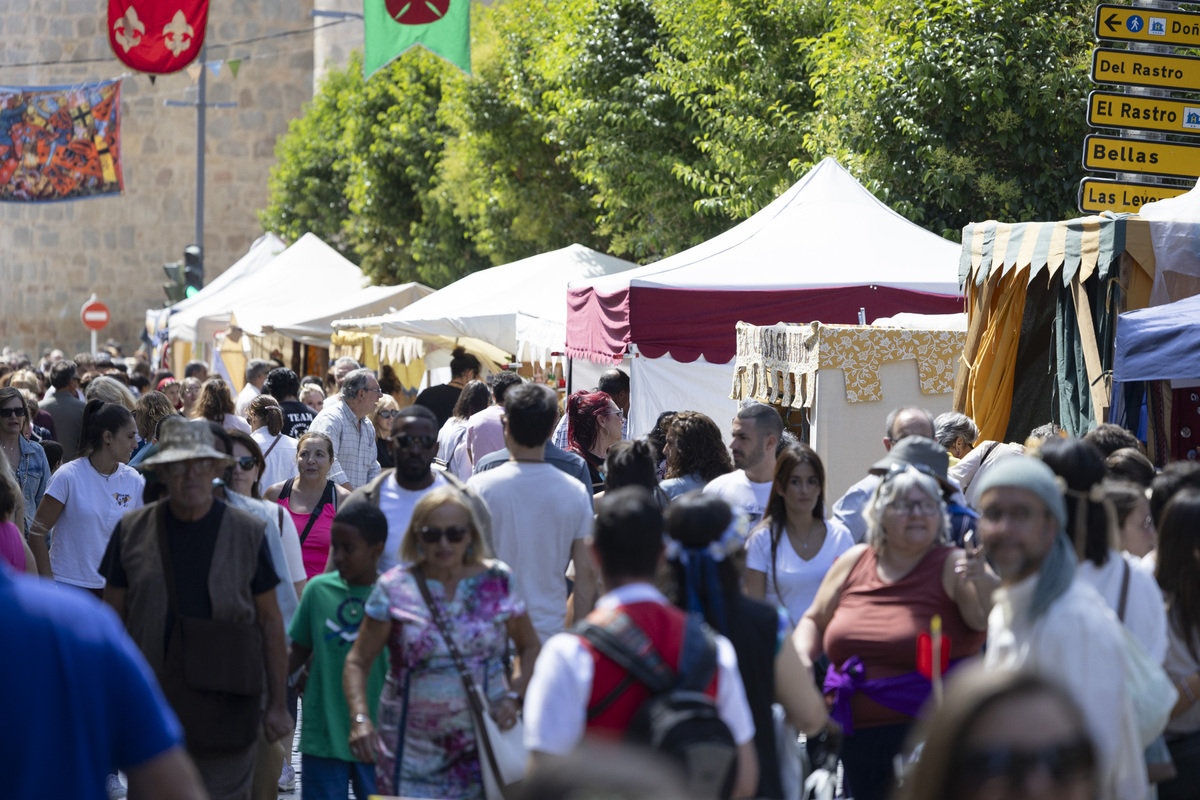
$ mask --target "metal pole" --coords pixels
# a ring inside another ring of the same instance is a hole
[[[94,357],[97,351],[98,345],[97,336],[98,332],[93,329],[90,334],[91,344],[91,353]]]
[[[206,46],[202,46],[198,62],[201,68],[197,86],[197,146],[195,208],[195,224],[194,243],[203,249],[204,223],[205,154],[206,96],[206,81],[207,69],[205,64]]]

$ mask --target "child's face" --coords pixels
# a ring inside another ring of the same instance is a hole
[[[357,528],[334,520],[331,526],[331,547],[333,564],[343,579],[350,585],[369,585],[375,582],[377,572],[377,563],[385,543],[368,544]]]

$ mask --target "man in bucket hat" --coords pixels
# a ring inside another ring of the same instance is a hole
[[[230,456],[216,449],[206,423],[171,416],[160,425],[157,453],[142,464],[154,468],[167,490],[167,497],[124,516],[114,531],[100,569],[106,580],[104,599],[115,609],[157,676],[182,723],[188,748],[212,799],[249,800],[260,722],[267,740],[278,741],[292,728],[285,701],[286,648],[280,612],[274,589],[278,581],[264,537],[265,525],[259,519],[213,498],[212,482],[223,473]]]

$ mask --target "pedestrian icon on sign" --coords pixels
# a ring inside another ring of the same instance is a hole
[[[1144,26],[1144,21],[1139,15],[1133,14],[1128,17],[1126,24],[1127,29],[1131,32],[1136,33],[1141,31]]]

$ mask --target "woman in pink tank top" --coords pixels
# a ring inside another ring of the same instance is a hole
[[[917,671],[918,636],[929,631],[932,618],[940,615],[951,665],[978,654],[984,643],[992,588],[996,582],[976,548],[970,554],[947,544],[948,519],[937,480],[911,466],[888,474],[877,489],[867,509],[868,531],[866,543],[848,550],[833,565],[797,629],[796,640],[802,655],[813,661],[825,652],[831,661],[824,688],[834,697],[832,716],[845,730],[841,760],[855,800],[884,800],[894,787],[893,757],[899,752],[912,721],[930,694],[931,682]]]
[[[265,499],[277,502],[289,511],[299,535],[306,574],[308,579],[325,572],[329,557],[331,524],[336,511],[349,496],[350,492],[327,479],[333,463],[333,448],[331,440],[323,433],[309,431],[300,438],[297,448],[297,463],[299,476],[271,486],[265,494]]]

